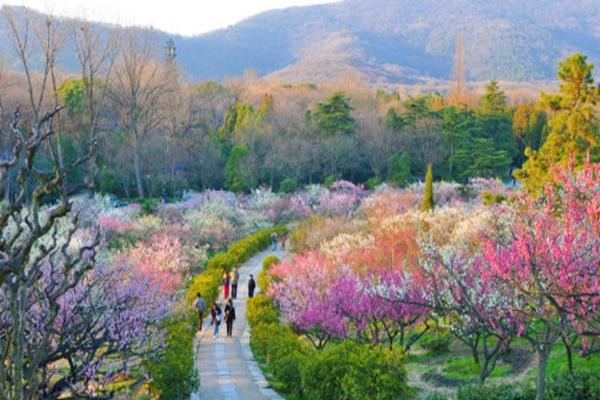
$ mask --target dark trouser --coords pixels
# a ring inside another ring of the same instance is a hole
[[[201,311],[199,311],[199,331],[203,330],[202,329],[203,316],[203,312]]]
[[[232,330],[233,320],[228,320],[226,324],[227,336],[232,337]]]
[[[237,297],[237,287],[238,287],[237,283],[235,284],[231,284],[231,289],[232,293],[231,294],[233,299],[236,299]]]
[[[251,298],[253,298],[254,294],[254,289],[249,289],[248,293],[248,297]]]

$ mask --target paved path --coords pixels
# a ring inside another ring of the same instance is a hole
[[[269,387],[266,380],[253,356],[249,346],[250,332],[249,327],[246,322],[246,302],[248,297],[247,284],[249,274],[253,274],[256,282],[265,256],[274,255],[281,259],[288,253],[280,250],[274,251],[268,250],[257,254],[239,269],[240,277],[238,288],[237,299],[233,299],[233,304],[236,309],[236,319],[233,325],[233,334],[231,339],[226,338],[226,328],[225,323],[220,324],[218,337],[213,339],[213,327],[209,326],[210,316],[204,322],[202,332],[197,333],[195,342],[196,364],[200,377],[200,392],[191,396],[191,400],[262,400],[266,399],[275,400],[284,399]],[[225,303],[222,292],[218,302],[223,310]],[[259,292],[258,284],[255,293]]]

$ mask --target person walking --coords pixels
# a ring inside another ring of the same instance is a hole
[[[197,292],[197,298],[194,303],[194,307],[197,309],[199,317],[199,325],[198,330],[202,332],[202,328],[203,314],[206,310],[206,306],[204,301],[201,296],[201,292]]]
[[[249,298],[253,298],[256,285],[255,280],[254,282],[253,275],[251,274],[249,275],[248,286],[248,296]]]
[[[222,280],[224,295],[224,299],[227,299],[229,296],[230,283],[230,279],[229,272],[227,271],[225,271],[223,275],[223,279]]]
[[[239,273],[235,267],[231,275],[231,297],[234,299],[238,298],[237,297],[237,292],[239,277]]]
[[[225,309],[225,317],[224,317],[226,324],[227,337],[232,339],[232,326],[233,322],[236,318],[235,309],[234,307],[231,299],[230,298],[227,302]]]
[[[281,250],[284,251],[285,251],[286,242],[287,240],[287,236],[285,232],[282,232],[279,241],[280,239],[281,245]]]
[[[277,232],[273,231],[271,235],[272,245],[272,250],[275,251],[277,250],[278,235]]]
[[[216,338],[218,334],[219,327],[222,317],[222,311],[218,305],[214,301],[211,306],[211,320],[210,325],[214,326],[214,331],[213,338]]]

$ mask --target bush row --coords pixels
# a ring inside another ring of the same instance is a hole
[[[261,270],[258,275],[257,280],[258,285],[263,293],[267,292],[269,285],[272,279],[271,275],[269,273],[270,268],[275,264],[280,262],[279,258],[273,255],[266,257],[263,261]]]
[[[289,327],[280,325],[278,319],[278,311],[262,292],[248,302],[247,319],[251,327],[251,343],[257,357],[266,360],[273,377],[279,381],[284,392],[307,399],[376,399],[381,400],[407,398],[412,394],[406,383],[407,379],[403,363],[403,354],[398,350],[392,351],[382,346],[360,344],[353,341],[346,341],[329,347],[322,351],[316,351],[301,341]]]
[[[567,371],[563,371],[552,374],[550,378],[546,382],[546,388],[544,398],[551,400],[600,400],[600,371],[585,371],[581,370],[570,373]],[[455,397],[458,400],[477,400],[481,399],[492,400],[533,400],[537,397],[535,388],[526,386],[520,383],[515,384],[504,384],[497,386],[488,386],[474,385],[459,387]],[[428,400],[444,400],[447,398],[438,394],[434,394],[428,397]]]
[[[151,377],[150,392],[165,399],[184,400],[189,399],[191,394],[198,389],[199,385],[198,375],[195,366],[193,341],[195,336],[197,324],[197,314],[189,310],[178,310],[175,316],[162,322],[167,331],[165,342],[166,346],[164,350],[153,354],[144,363]]]

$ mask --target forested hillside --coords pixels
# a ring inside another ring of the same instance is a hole
[[[588,54],[591,61],[600,60],[600,5],[597,0],[534,1],[526,2],[511,0],[425,0],[416,2],[408,0],[348,0],[333,4],[273,11],[256,16],[229,28],[194,38],[178,40],[182,63],[186,70],[198,77],[221,79],[228,76],[241,75],[245,69],[254,69],[261,75],[270,75],[277,80],[293,83],[330,80],[341,72],[353,68],[365,76],[369,82],[389,81],[399,83],[423,82],[423,78],[447,79],[451,77],[458,33],[462,31],[465,69],[470,80],[485,81],[492,79],[516,81],[554,79],[557,62],[576,51]]]

